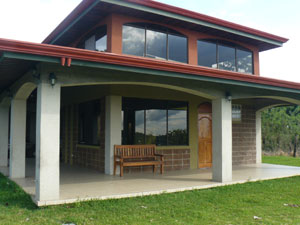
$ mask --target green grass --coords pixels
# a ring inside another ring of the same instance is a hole
[[[60,225],[64,223],[87,224],[174,224],[300,224],[300,204],[300,177],[289,178],[233,185],[203,190],[180,192],[180,193],[114,200],[82,202],[75,204],[37,208],[32,202],[29,196],[22,191],[17,185],[0,174],[0,225],[10,224],[56,224]],[[262,218],[255,221],[254,216]]]
[[[295,166],[300,166],[300,159],[299,157],[293,158],[295,157],[285,156],[264,156],[262,157],[262,161],[263,163],[276,164],[282,165]]]

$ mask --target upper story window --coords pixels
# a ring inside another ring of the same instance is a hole
[[[198,65],[231,71],[235,71],[237,72],[253,74],[253,53],[248,50],[229,42],[213,40],[198,40]]]
[[[91,50],[99,51],[103,52],[107,51],[107,28],[106,26],[102,26],[100,27],[99,27],[87,35],[86,38],[83,39],[78,46],[80,48]]]
[[[180,62],[187,63],[188,56],[187,49],[187,38],[181,34],[177,32],[161,26],[152,24],[138,23],[129,24],[123,25],[123,48],[122,52],[125,54],[154,58],[159,59],[163,59]]]

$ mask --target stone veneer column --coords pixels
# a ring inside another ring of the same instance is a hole
[[[25,164],[26,142],[26,99],[17,99],[13,98],[11,105],[11,112],[10,135],[10,157],[9,174],[10,178],[25,178]]]
[[[114,145],[119,145],[121,144],[122,114],[122,97],[120,96],[106,96],[105,101],[105,174],[113,175],[113,161],[114,149]]]
[[[55,200],[59,199],[59,183],[60,175],[59,171],[60,135],[60,108],[61,86],[58,82],[53,86],[51,86],[46,75],[43,75],[37,89],[37,103],[36,136],[36,201],[40,201]]]
[[[262,162],[262,142],[261,125],[261,113],[262,112],[258,111],[256,113],[256,163],[259,164]]]
[[[7,167],[8,165],[8,141],[9,123],[9,106],[0,106],[0,167]]]
[[[224,98],[220,98],[212,101],[212,128],[213,156],[212,177],[214,181],[221,182],[226,182],[232,180],[232,107],[231,102]]]

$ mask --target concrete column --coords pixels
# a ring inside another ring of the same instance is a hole
[[[231,101],[226,100],[225,98],[220,98],[222,99],[217,99],[212,101],[212,130],[213,152],[213,160],[212,175],[214,181],[221,182],[226,182],[232,180],[232,108]]]
[[[122,97],[120,96],[106,96],[105,101],[105,174],[113,175],[113,161],[114,149],[114,145],[119,145],[121,144],[122,114]]]
[[[37,88],[37,96],[36,141],[36,201],[56,200],[59,199],[59,181],[60,177],[59,168],[60,140],[60,101],[61,87],[59,83],[56,84],[52,87],[47,79],[42,77],[40,83]]]
[[[258,111],[256,113],[256,163],[259,164],[262,162],[262,142],[261,125],[261,113],[262,112]]]
[[[25,164],[26,142],[26,100],[22,99],[16,99],[14,98],[11,103],[11,112],[10,135],[10,159],[9,174],[10,178],[25,178]]]
[[[9,106],[0,106],[0,167],[7,167],[8,165],[8,143],[9,119]]]

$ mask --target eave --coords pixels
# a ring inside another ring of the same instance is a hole
[[[168,72],[170,76],[183,77],[181,78],[205,79],[211,82],[226,83],[243,86],[249,86],[258,88],[289,92],[300,93],[300,83],[298,83],[251,75],[246,74],[215,69],[185,64],[152,59],[123,55],[85,50],[67,47],[18,41],[5,39],[0,39],[0,50],[3,58],[9,58],[41,62],[60,63],[64,60],[69,60],[71,66],[74,65],[84,66],[103,67],[112,65],[125,67],[128,70],[135,70],[142,69],[143,71],[148,70],[162,72]],[[10,69],[13,70],[14,66]]]
[[[130,10],[130,12],[138,12],[143,13],[147,16],[152,15],[160,16],[160,18],[167,18],[176,21],[181,21],[183,27],[184,25],[198,26],[200,30],[203,28],[218,32],[220,36],[230,38],[241,41],[250,42],[258,47],[262,51],[282,46],[282,44],[288,41],[288,39],[244,26],[198,13],[150,0],[86,0],[79,4],[78,6],[42,43],[53,44],[66,45],[62,39],[69,32],[73,30],[77,22],[85,24],[85,16],[94,10],[100,14],[103,4],[109,4],[114,10],[116,6]],[[115,12],[112,8],[110,12]]]

